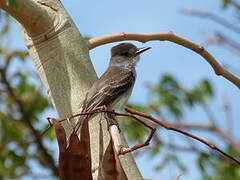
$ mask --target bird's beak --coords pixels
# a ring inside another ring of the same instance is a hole
[[[136,55],[138,55],[152,48],[150,47],[143,47],[145,48],[140,48],[136,51]]]

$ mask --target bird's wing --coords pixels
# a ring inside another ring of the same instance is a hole
[[[90,111],[98,107],[105,106],[103,105],[107,106],[114,102],[115,100],[130,89],[131,89],[134,84],[135,80],[135,76],[134,72],[127,69],[125,69],[117,67],[111,67],[101,76],[99,80],[98,79],[90,90],[88,94],[87,100],[84,103],[84,111]]]

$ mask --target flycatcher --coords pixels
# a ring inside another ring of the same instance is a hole
[[[105,106],[108,110],[112,110],[119,109],[125,106],[132,92],[136,77],[136,72],[135,67],[140,58],[139,55],[144,52],[150,49],[150,47],[138,48],[134,45],[130,43],[122,43],[115,46],[111,48],[111,57],[108,69],[106,71],[93,85],[90,89],[83,104],[82,108],[82,112],[90,112],[98,109]]]

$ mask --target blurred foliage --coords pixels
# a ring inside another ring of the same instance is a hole
[[[175,164],[179,169],[181,169],[182,172],[185,172],[187,169],[186,168],[176,155],[176,154],[171,153],[167,153],[160,163],[159,164],[155,166],[155,170],[158,171],[162,169],[168,164],[170,163],[170,162]]]
[[[184,88],[174,76],[166,74],[160,78],[159,82],[155,85],[148,85],[148,91],[150,96],[146,105],[134,104],[129,104],[130,107],[142,112],[150,114],[156,117],[161,120],[166,121],[173,118],[177,121],[182,120],[184,117],[186,108],[191,109],[198,106],[205,106],[214,96],[214,90],[209,80],[205,79],[195,83],[197,84],[189,89]],[[205,153],[203,154],[199,154],[196,163],[198,166],[202,175],[202,179],[217,180],[235,179],[240,179],[239,175],[240,169],[239,167],[228,163],[226,159],[222,159],[222,157],[217,158],[213,159]],[[146,138],[149,132],[143,127],[136,122],[131,119],[127,119],[121,122],[120,120],[122,128],[126,134],[128,141],[134,143],[143,142]],[[179,159],[178,154],[168,153],[164,153],[163,158],[154,168],[154,169],[158,171],[164,168],[170,163],[174,164],[177,167],[184,173],[189,165],[190,164],[185,164]],[[162,148],[163,144],[162,139],[152,139],[151,146],[146,153],[152,158],[162,154]],[[173,143],[172,145],[170,141],[168,148],[173,150],[178,146]],[[227,151],[235,157],[239,157],[237,155],[230,151]]]
[[[5,13],[1,12],[0,17],[1,22],[0,33],[0,130],[0,179],[18,179],[32,174],[32,168],[29,162],[33,160],[45,168],[48,169],[44,156],[37,144],[33,134],[32,127],[39,133],[47,127],[47,121],[40,121],[41,114],[51,107],[47,99],[43,94],[41,89],[32,83],[30,79],[34,76],[28,72],[27,66],[28,56],[27,52],[22,50],[11,50],[6,41],[8,38],[10,29],[11,29],[9,16]],[[158,84],[148,86],[148,90],[150,95],[147,105],[133,104],[129,106],[139,111],[153,115],[162,120],[172,118],[179,120],[184,118],[186,108],[193,108],[200,105],[205,105],[210,99],[214,97],[214,90],[209,80],[204,79],[196,83],[196,85],[189,89],[184,88],[182,84],[172,75],[166,74],[159,79]],[[213,158],[205,153],[199,154],[196,162],[202,175],[202,179],[211,180],[235,180],[240,179],[240,168],[230,163],[226,163],[226,159],[218,158]],[[148,130],[138,123],[128,119],[121,122],[122,129],[126,132],[127,137],[130,142],[134,143],[145,140]],[[158,172],[170,163],[174,163],[182,172],[186,171],[187,165],[183,163],[176,154],[171,153],[167,153],[162,160],[154,167]],[[148,151],[150,158],[154,158],[162,153],[162,141],[156,138]],[[49,130],[42,138],[42,142],[50,142],[55,140],[53,131]],[[5,0],[10,7],[19,8],[15,0]],[[222,0],[222,7],[225,8],[229,6],[229,0]],[[239,156],[228,147],[227,151],[235,157]],[[52,152],[50,148],[45,146],[48,152]],[[40,82],[36,78],[34,82]],[[86,37],[87,41],[90,37]]]
[[[219,159],[213,158],[211,158],[210,155],[204,154],[200,154],[197,160],[198,162],[199,168],[202,174],[202,178],[205,180],[236,180],[240,179],[240,169],[239,165],[233,164],[232,163],[227,161],[221,157],[217,158]],[[227,152],[234,157],[238,158],[239,160],[240,156],[240,155],[236,153],[230,148],[229,148],[225,151]]]
[[[205,103],[214,96],[214,92],[210,82],[206,79],[199,81],[195,86],[190,89],[184,88],[172,75],[166,74],[160,77],[158,85],[148,85],[149,96],[150,95],[149,101],[146,105],[132,104],[129,105],[130,107],[142,112],[150,114],[162,120],[172,117],[179,121],[180,119],[184,117],[184,108],[193,108],[194,106],[207,104]],[[141,125],[137,122],[130,119],[120,121],[123,130],[127,132],[127,137],[129,141],[135,143],[139,141],[144,141],[149,132]],[[149,154],[152,158],[160,154],[161,152],[161,143],[155,143],[151,147]],[[180,169],[186,169],[175,156],[171,155],[171,157],[166,157],[163,164],[167,164],[167,161],[175,161],[175,165],[176,163]],[[158,165],[154,168],[159,171],[163,165]]]
[[[211,114],[208,108],[208,103],[214,96],[214,90],[209,80],[205,79],[198,82],[191,88],[185,88],[173,75],[165,74],[160,79],[157,84],[148,86],[148,91],[150,95],[148,99],[147,104],[143,105],[137,104],[131,104],[130,106],[135,109],[152,115],[163,121],[174,120],[179,121],[184,119],[186,110],[193,110],[198,107],[202,107],[207,114]],[[183,172],[187,170],[185,169],[191,165],[187,164],[184,164],[179,157],[179,151],[191,153],[185,150],[195,151],[197,155],[196,163],[199,168],[199,172],[201,173],[201,179],[206,180],[236,180],[240,179],[240,167],[230,162],[225,158],[223,158],[214,152],[214,156],[208,154],[203,151],[196,152],[194,148],[192,148],[190,144],[189,147],[178,145],[178,143],[172,142],[170,138],[162,137],[158,134],[157,138],[154,138],[151,143],[151,147],[146,148],[143,152],[148,154],[152,158],[161,158],[154,168],[158,171],[169,165],[171,162]],[[121,121],[123,129],[127,131],[127,139],[134,144],[144,140],[148,134],[147,129],[137,128],[135,133],[135,128],[129,129],[137,123],[132,120],[128,119],[124,121]],[[240,1],[221,0],[221,4],[223,9],[225,10],[231,6],[237,11],[234,16],[239,22],[239,16],[235,15],[240,13]],[[223,150],[234,157],[240,159],[239,155],[231,149],[229,144],[227,142],[223,142]],[[234,141],[238,144],[238,138],[232,137]],[[163,146],[167,148],[167,153],[163,150]],[[226,33],[227,37],[231,37],[229,33]],[[167,135],[172,136],[171,131]],[[239,46],[233,46],[238,49],[239,49]],[[172,151],[176,152],[175,154],[170,152]],[[232,30],[230,26],[228,30]],[[217,45],[221,46],[221,42]],[[222,32],[218,30],[215,32]],[[197,122],[200,124],[203,122]]]
[[[228,6],[229,2],[229,0],[222,0],[222,7],[225,8]]]
[[[48,125],[47,121],[40,121],[40,116],[47,108],[51,108],[47,99],[43,94],[41,88],[33,84],[30,79],[34,78],[32,74],[28,69],[28,53],[24,50],[13,50],[8,46],[9,32],[11,28],[9,17],[2,12],[1,20],[2,20],[0,32],[0,179],[5,179],[9,178],[14,179],[18,179],[21,177],[26,176],[31,174],[31,164],[28,163],[32,160],[36,162],[44,167],[49,169],[46,165],[47,163],[40,147],[38,147],[36,137],[33,133],[38,133],[39,136],[41,132]],[[42,140],[42,142],[52,141],[53,139],[52,131],[48,131]],[[51,152],[50,148],[46,148],[46,152]],[[36,77],[34,81],[39,83],[39,81]],[[9,1],[9,3],[13,3],[16,1]]]
[[[150,87],[150,94],[153,95],[154,100],[150,103],[152,107],[158,109],[159,113],[162,114],[164,109],[166,109],[169,113],[174,115],[177,119],[183,116],[183,111],[182,107],[185,106],[192,107],[198,103],[205,103],[206,99],[213,96],[213,93],[212,88],[208,80],[203,80],[200,82],[190,90],[187,90],[180,86],[176,79],[172,76],[167,74],[162,76],[157,86]]]
[[[206,101],[213,97],[214,93],[210,82],[206,78],[197,83],[192,89],[188,90],[181,86],[177,80],[172,76],[168,74],[164,74],[161,78],[156,86],[148,86],[148,89],[150,96],[148,104],[146,106],[138,105],[129,105],[139,111],[147,113],[154,113],[161,117],[165,114],[169,114],[177,119],[183,117],[184,111],[183,107],[187,107],[191,108],[197,105],[206,103]]]

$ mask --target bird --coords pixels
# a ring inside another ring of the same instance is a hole
[[[150,47],[137,48],[134,44],[130,43],[121,43],[111,48],[111,56],[108,68],[103,74],[93,85],[88,92],[82,106],[82,113],[92,112],[97,110],[103,107],[109,110],[114,110],[123,108],[126,104],[132,92],[135,83],[136,77],[136,68],[135,70],[136,65],[140,59],[140,54],[150,49]],[[111,119],[109,122],[109,126],[112,124],[117,124],[111,114],[107,114],[109,119]]]

